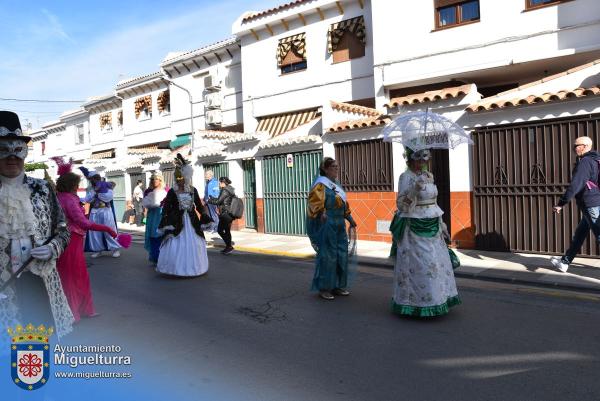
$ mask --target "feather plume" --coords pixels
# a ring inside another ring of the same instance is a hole
[[[61,176],[72,171],[73,159],[69,157],[69,161],[67,162],[61,157],[55,156],[57,157],[51,157],[51,161],[52,160],[56,163],[58,167],[58,171],[57,172],[59,176]]]
[[[88,175],[89,177],[89,170],[83,166],[80,166],[79,169],[87,179]]]
[[[119,233],[116,239],[119,244],[125,249],[129,248],[132,242],[132,237],[130,234],[126,233]]]

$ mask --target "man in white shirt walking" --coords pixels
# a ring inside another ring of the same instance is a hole
[[[133,204],[135,212],[135,223],[138,227],[143,225],[142,220],[143,222],[144,212],[142,204],[142,200],[144,196],[144,191],[142,187],[143,182],[139,179],[135,188],[133,192]]]

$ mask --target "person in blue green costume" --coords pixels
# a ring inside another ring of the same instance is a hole
[[[144,247],[149,255],[149,260],[154,267],[158,261],[162,239],[163,235],[158,230],[159,225],[162,218],[162,205],[167,193],[164,187],[164,179],[161,171],[157,171],[151,174],[149,187],[144,191],[144,195],[142,201],[142,205],[147,211],[145,237]]]
[[[338,163],[332,158],[326,157],[320,165],[320,174],[314,182],[308,195],[307,220],[307,232],[313,246],[317,252],[315,272],[312,283],[312,291],[318,291],[321,298],[328,300],[333,300],[335,295],[346,296],[350,294],[347,289],[349,284],[349,270],[348,237],[346,229],[346,219],[353,228],[357,226],[352,216],[344,189],[337,181],[339,170]]]
[[[397,206],[398,210],[390,227],[396,247],[396,258],[394,270],[394,292],[391,304],[392,311],[397,314],[421,317],[429,317],[447,314],[450,308],[461,303],[457,290],[453,269],[445,239],[449,237],[446,226],[441,219],[443,212],[436,203],[438,192],[432,175],[427,169],[430,157],[430,150],[413,151],[406,147],[407,170],[400,176],[398,185]]]

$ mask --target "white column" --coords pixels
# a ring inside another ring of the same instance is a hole
[[[126,201],[132,201],[132,194],[131,181],[129,173],[125,172],[124,173],[124,181],[125,193]]]
[[[262,158],[256,158],[255,163],[255,167],[256,189],[256,198],[258,199],[262,199],[263,197],[263,189],[262,168]]]
[[[229,178],[232,182],[232,186],[236,189],[236,195],[240,197],[243,196],[243,186],[244,180],[243,169],[242,165],[241,160],[230,160],[229,163]]]
[[[449,151],[450,187],[450,192],[468,192],[472,191],[473,185],[472,186],[471,161],[471,156],[472,147],[464,144]]]
[[[323,158],[328,157],[335,158],[335,147],[333,143],[325,142],[323,144]]]
[[[193,165],[194,171],[194,173],[192,181],[194,186],[198,191],[200,197],[203,198],[204,194],[205,186],[206,184],[204,178],[204,169],[202,164],[198,162]]]
[[[405,159],[403,155],[404,151],[404,147],[400,143],[396,142],[392,142],[393,171],[394,175],[394,191],[398,193],[398,183],[400,175],[405,171],[407,167]]]

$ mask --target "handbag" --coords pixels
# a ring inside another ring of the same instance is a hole
[[[458,257],[454,251],[450,248],[448,246],[448,251],[450,259],[452,266],[453,269],[460,267],[460,261]]]

